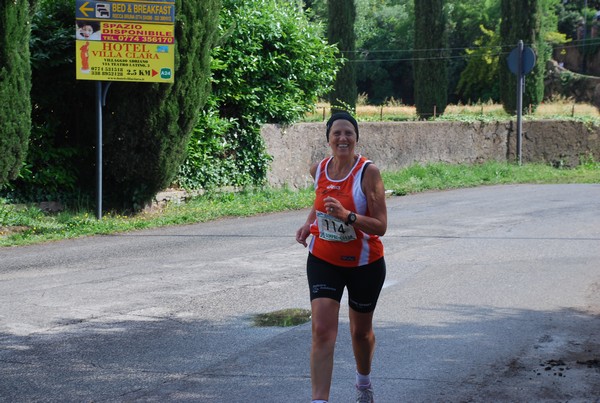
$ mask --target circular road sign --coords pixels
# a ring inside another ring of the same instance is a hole
[[[536,57],[534,52],[531,47],[524,47],[522,55],[522,65],[521,71],[523,75],[528,74],[532,70],[535,65],[536,61]],[[517,47],[512,50],[507,59],[508,65],[511,72],[516,75],[519,74],[518,64],[519,54],[519,48]]]

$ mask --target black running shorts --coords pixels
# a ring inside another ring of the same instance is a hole
[[[386,272],[386,265],[383,257],[370,264],[357,267],[343,267],[334,265],[320,259],[309,253],[307,261],[307,275],[311,301],[316,298],[329,298],[341,302],[345,286],[348,290],[349,306],[355,311],[363,313],[373,312],[385,280]]]

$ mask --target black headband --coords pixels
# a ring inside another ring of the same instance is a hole
[[[339,112],[332,115],[327,122],[326,127],[326,137],[329,142],[329,133],[334,122],[341,119],[349,121],[354,127],[356,132],[357,140],[358,142],[359,134],[358,125],[356,119],[346,112]]]

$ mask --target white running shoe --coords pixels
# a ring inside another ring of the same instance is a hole
[[[359,389],[357,385],[356,390],[357,388],[356,403],[374,403],[374,395],[373,388],[370,386],[366,388],[362,389]]]

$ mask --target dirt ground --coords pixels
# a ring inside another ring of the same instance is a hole
[[[480,380],[476,395],[467,397],[462,401],[469,402],[491,401],[498,402],[600,402],[600,284],[596,283],[589,291],[589,305],[580,314],[591,319],[586,326],[576,329],[568,329],[557,327],[553,333],[541,336],[533,346],[511,361],[497,368],[495,373],[487,376]]]

